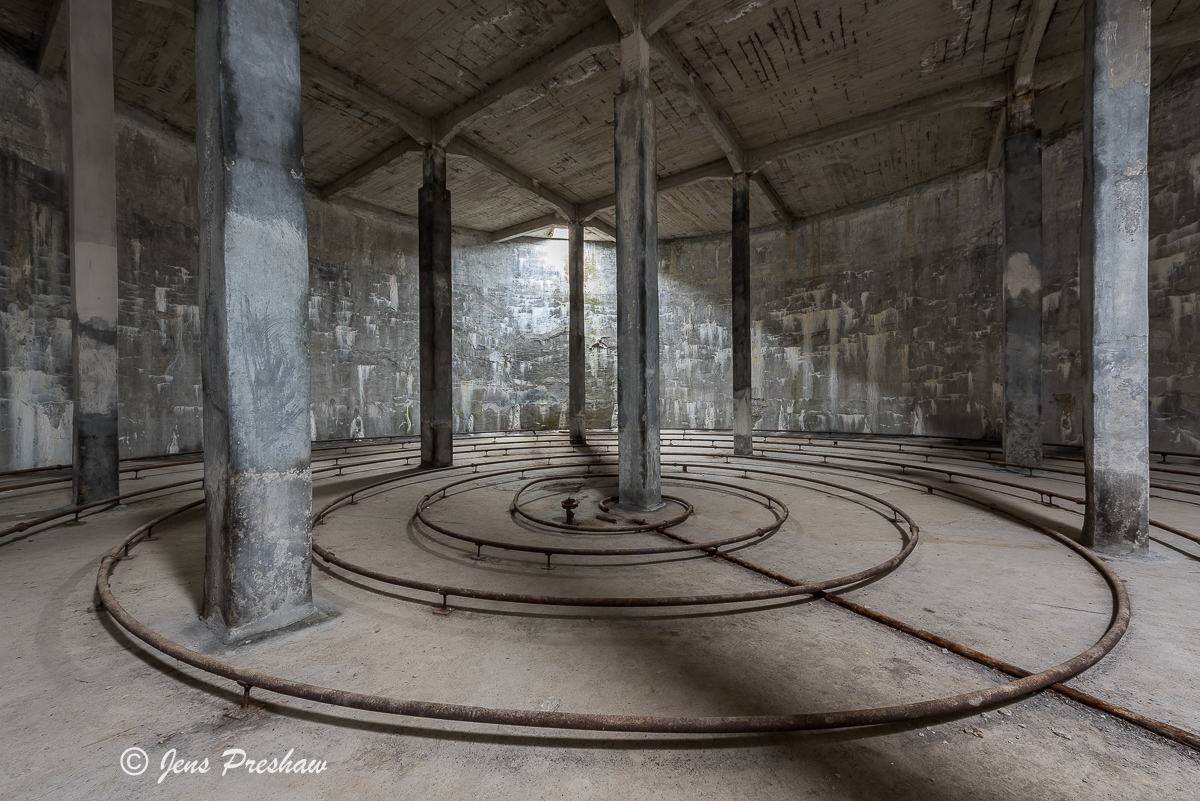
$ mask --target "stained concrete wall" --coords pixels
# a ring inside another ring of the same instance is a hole
[[[70,463],[72,457],[71,344],[66,174],[67,144],[66,90],[63,82],[50,86],[0,52],[0,199],[0,468]]]
[[[978,166],[860,206],[804,220],[788,235],[776,228],[757,230],[753,236],[754,404],[756,428],[914,433],[999,438],[1002,422],[1001,186]],[[1151,448],[1200,452],[1200,135],[1195,119],[1200,103],[1200,72],[1192,72],[1159,89],[1153,99],[1151,135],[1151,234],[1149,267]],[[663,426],[731,427],[729,237],[723,236],[669,242],[662,248]],[[1082,180],[1082,136],[1077,129],[1046,144],[1043,160],[1044,258],[1043,436],[1047,443],[1082,444],[1078,269]]]
[[[1191,72],[1154,91],[1151,110],[1149,287],[1150,339],[1150,408],[1151,448],[1200,453],[1200,195],[1200,127],[1196,123],[1200,100],[1200,72]],[[1043,184],[1045,269],[1043,372],[1043,431],[1047,442],[1082,443],[1082,400],[1079,395],[1081,360],[1078,269],[1080,200],[1082,189],[1082,135],[1073,130],[1045,147]]]
[[[752,236],[755,412],[758,428],[862,430],[998,437],[1001,418],[1000,189],[979,166],[876,201],[804,221],[789,236],[777,229],[759,229]],[[0,53],[0,221],[0,470],[70,461],[70,346],[66,206],[65,90]],[[200,446],[199,326],[196,276],[195,159],[192,138],[120,106],[118,115],[121,404],[122,448],[127,456]],[[315,439],[416,433],[419,429],[416,296],[416,222],[351,200],[327,203],[309,196],[311,427]],[[455,428],[474,431],[566,425],[566,241],[494,245],[478,232],[455,231]],[[1152,447],[1200,451],[1200,135],[1193,110],[1200,107],[1200,74],[1178,79],[1155,95],[1152,126],[1150,299]],[[731,421],[729,240],[721,236],[661,243],[662,425],[729,428]],[[1043,423],[1046,442],[1079,443],[1082,433],[1079,393],[1078,234],[1082,165],[1078,132],[1046,144],[1044,160],[1045,259]],[[589,242],[585,256],[588,426],[615,426],[615,260],[612,246]]]
[[[997,437],[1003,415],[999,379],[1001,308],[998,304],[998,271],[1000,255],[999,189],[979,170],[959,173],[873,203],[804,221],[787,234],[776,228],[752,234],[753,410],[756,428],[950,434],[968,437]],[[663,263],[663,384],[664,426],[731,427],[729,242],[726,236],[672,242]]]
[[[46,81],[0,52],[0,206],[0,470],[71,462],[70,278],[68,261],[65,90],[63,83]],[[118,103],[118,172],[120,423],[123,456],[198,449],[202,440],[194,144],[192,138]],[[309,196],[311,432],[316,439],[419,433],[417,326],[417,233],[415,220],[350,200],[327,203]],[[454,231],[455,350],[455,426],[464,431],[558,426],[566,417],[567,323],[566,244],[558,241],[494,245],[482,232]],[[589,330],[590,423],[594,426],[610,426],[615,394],[615,302],[606,286],[615,270],[611,247],[589,243],[586,254]]]

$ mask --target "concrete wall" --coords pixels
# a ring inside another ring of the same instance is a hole
[[[979,166],[870,203],[805,220],[789,235],[770,227],[753,234],[754,380],[757,427],[998,436],[1001,418],[1000,189]],[[0,53],[0,264],[0,469],[68,462],[71,439],[69,293],[66,232],[65,91]],[[200,441],[199,321],[197,302],[194,146],[190,137],[119,106],[118,189],[122,446],[127,455],[196,448]],[[416,295],[416,228],[413,220],[348,200],[327,204],[309,196],[311,421],[314,438],[407,434],[419,431]],[[459,229],[454,238],[456,429],[468,431],[559,426],[566,416],[566,246],[564,241],[492,245],[484,234]],[[1200,313],[1200,135],[1193,110],[1200,106],[1200,75],[1176,80],[1155,96],[1151,152],[1152,233],[1150,270],[1152,446],[1200,452]],[[662,420],[665,427],[729,427],[731,423],[729,240],[721,236],[661,243]],[[1044,162],[1046,276],[1043,422],[1047,442],[1080,442],[1077,267],[1081,159],[1077,132],[1047,143]],[[588,426],[603,429],[615,425],[615,260],[612,246],[589,243],[586,253]]]
[[[8,55],[0,52],[0,184],[0,468],[70,463],[72,457],[71,344],[67,210],[65,85],[48,85],[27,69],[13,63]]]
[[[71,456],[71,364],[66,162],[65,86],[42,79],[4,54],[0,56],[0,208],[0,470],[70,462]],[[196,449],[202,440],[194,145],[191,137],[118,104],[118,170],[120,427],[123,456]],[[417,233],[414,220],[351,201],[325,203],[309,196],[311,429],[314,439],[418,433],[419,429],[417,334]],[[456,427],[465,431],[557,426],[566,413],[566,244],[558,241],[492,245],[485,234],[457,229],[454,236]],[[614,402],[602,389],[615,383],[615,337],[597,330],[616,320],[609,284],[615,268],[611,247],[588,244],[586,274],[596,346],[591,349],[592,425],[609,426]]]
[[[951,434],[970,437],[997,437],[1001,422],[999,268],[1001,233],[995,209],[1000,202],[999,185],[990,187],[982,170],[959,173],[866,205],[806,220],[788,235],[776,228],[757,231],[752,235],[753,361],[754,413],[757,428]],[[663,248],[663,426],[731,427],[729,242],[724,236],[674,242]]]
[[[789,236],[777,229],[758,230],[753,237],[754,411],[758,428],[920,433],[998,438],[1002,423],[1001,187],[978,166],[860,206],[805,220]],[[1200,452],[1200,125],[1200,73],[1192,71],[1158,91],[1153,98],[1151,136],[1150,348],[1151,448]],[[729,238],[708,237],[663,244],[663,426],[731,427]],[[1078,271],[1082,157],[1078,129],[1047,143],[1043,156],[1044,260],[1043,433],[1047,443],[1082,444]]]
[[[1149,267],[1151,448],[1200,453],[1200,271],[1200,128],[1197,124],[1197,111],[1200,107],[1200,73],[1191,72],[1156,91],[1152,98],[1150,153],[1150,232]],[[1044,158],[1045,269],[1043,405],[1044,433],[1048,441],[1082,443],[1082,402],[1078,396],[1081,362],[1079,332],[1078,279],[1080,197],[1082,190],[1082,133],[1073,130],[1049,145]]]

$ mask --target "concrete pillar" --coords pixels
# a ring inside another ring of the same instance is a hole
[[[1042,196],[1040,131],[1026,130],[1009,135],[1005,143],[1004,188],[1005,261],[1003,271],[1004,325],[1004,390],[1005,396],[1004,444],[1005,462],[1034,467],[1042,463],[1041,403],[1042,337]]]
[[[453,464],[453,422],[452,399],[453,362],[452,345],[453,322],[452,313],[450,194],[446,188],[446,169],[445,150],[430,146],[424,151],[423,184],[419,192],[419,315],[421,466],[429,468],[447,467]]]
[[[569,436],[572,444],[586,444],[586,393],[584,271],[584,227],[582,223],[571,221],[568,226],[569,319],[568,344],[569,401],[568,406]]]
[[[749,176],[742,171],[732,177],[732,244],[731,261],[732,283],[732,348],[733,424],[734,454],[739,455],[753,454],[751,405],[752,399],[752,367],[750,302]]]
[[[647,510],[661,507],[659,416],[659,350],[655,107],[649,91],[649,42],[639,29],[621,39],[621,92],[615,97],[614,137],[617,245],[618,412],[619,500],[626,508]]]
[[[1150,70],[1150,0],[1085,0],[1084,188],[1080,263],[1086,497],[1084,543],[1096,550],[1111,553],[1145,552],[1148,547],[1149,464],[1148,391],[1148,149]]]
[[[203,617],[227,641],[286,626],[310,616],[311,479],[309,425],[308,308],[309,291],[297,6],[294,0],[195,0],[197,131],[204,412],[204,463],[207,533]]]
[[[69,208],[72,305],[74,426],[73,431],[74,499],[80,504],[119,494],[118,393],[118,355],[117,344],[118,288],[116,222],[115,131],[111,0],[67,0],[68,40],[68,86],[70,106],[70,157]]]

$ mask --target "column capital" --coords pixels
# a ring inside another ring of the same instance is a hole
[[[620,45],[621,73],[620,92],[624,93],[633,89],[649,89],[650,49],[649,41],[643,31],[639,28],[622,37]]]
[[[1007,100],[1007,136],[1014,136],[1034,129],[1034,92],[1029,88],[1010,93]]]
[[[444,148],[436,145],[429,145],[424,148],[423,155],[423,184],[428,185],[433,184],[445,187],[446,181],[446,152]]]

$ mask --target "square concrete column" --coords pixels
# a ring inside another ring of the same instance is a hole
[[[297,6],[294,0],[195,0],[197,136],[204,411],[204,467],[207,510],[207,542],[203,615],[210,627],[229,640],[286,626],[310,616],[311,481],[309,423],[308,306],[309,291]]]
[[[582,223],[573,221],[568,224],[568,275],[569,289],[568,364],[569,384],[568,420],[570,443],[575,444],[586,444],[586,390],[584,277],[584,227]]]
[[[118,352],[117,345],[118,289],[116,216],[116,133],[115,129],[111,0],[66,0],[68,30],[67,74],[70,109],[70,154],[69,205],[73,354],[73,477],[75,502],[81,504],[119,494],[118,393]]]
[[[731,261],[732,283],[732,349],[733,425],[734,454],[739,455],[752,455],[753,447],[751,430],[752,374],[750,295],[750,238],[749,175],[743,172],[734,173],[732,184],[732,244]]]
[[[614,101],[615,200],[617,239],[618,414],[619,501],[629,509],[651,510],[661,507],[659,415],[659,348],[655,107],[649,91],[649,42],[639,29],[621,39],[621,92]]]
[[[1148,548],[1149,465],[1148,388],[1148,143],[1150,88],[1150,0],[1086,0],[1085,9],[1084,191],[1081,230],[1080,283],[1084,368],[1083,390],[1086,494],[1084,541],[1095,550],[1111,553],[1145,552]]]
[[[1042,196],[1040,131],[1027,130],[1009,136],[1005,143],[1004,176],[1004,203],[1005,261],[1003,271],[1004,326],[1004,458],[1007,463],[1038,467],[1042,462],[1041,397],[1042,343]]]
[[[453,421],[452,400],[453,362],[452,345],[453,323],[452,311],[450,194],[446,188],[446,169],[445,150],[431,146],[424,151],[423,184],[419,192],[419,339],[420,375],[421,465],[428,468],[448,467],[453,463]]]

